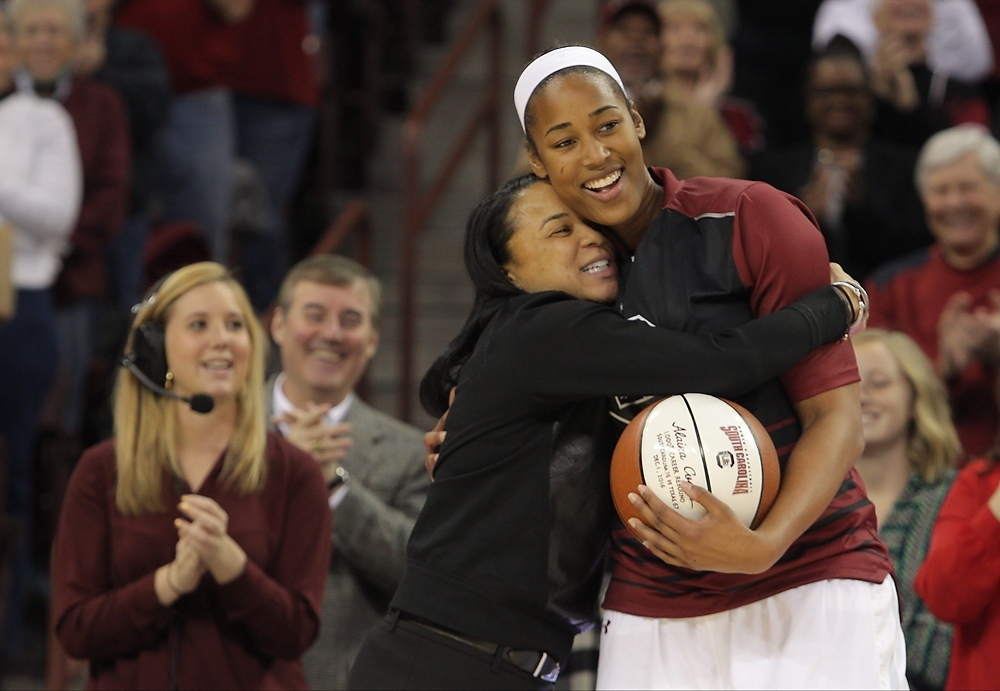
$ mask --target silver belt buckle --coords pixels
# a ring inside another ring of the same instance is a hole
[[[542,674],[543,668],[549,657],[547,653],[543,651],[534,671],[531,675],[553,684],[557,680],[561,669],[560,665],[556,662],[553,669],[543,675]]]

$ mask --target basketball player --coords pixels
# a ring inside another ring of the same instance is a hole
[[[545,182],[529,174],[511,181],[478,206],[467,227],[465,262],[476,289],[476,301],[464,328],[423,379],[420,396],[430,411],[443,412],[451,389],[457,385],[439,468],[407,545],[407,567],[392,603],[393,613],[367,637],[351,670],[350,688],[550,688],[565,662],[575,633],[592,618],[602,577],[610,509],[608,490],[609,435],[597,435],[602,420],[610,424],[603,397],[614,392],[672,394],[696,387],[715,394],[744,392],[780,372],[817,346],[838,339],[861,314],[860,304],[828,287],[814,292],[788,309],[719,334],[685,334],[626,320],[608,306],[618,296],[618,256],[610,239],[575,216]]]
[[[642,543],[621,525],[613,537],[614,572],[606,598],[598,684],[602,688],[905,688],[905,652],[888,552],[877,537],[875,514],[852,468],[862,445],[857,372],[849,342],[823,347],[784,375],[737,399],[763,422],[778,449],[783,471],[782,487],[770,513],[755,531],[745,527],[725,506],[701,488],[688,491],[709,513],[699,521],[685,519],[641,488],[634,500],[650,526],[640,526]],[[531,166],[581,218],[611,227],[633,253],[619,305],[624,317],[692,332],[717,331],[773,311],[826,281],[827,257],[823,240],[809,211],[797,200],[762,183],[698,177],[681,183],[667,169],[646,169],[639,144],[645,133],[643,119],[626,97],[619,77],[605,57],[588,48],[566,47],[543,54],[523,71],[513,96],[525,132]],[[626,422],[645,401],[618,397],[612,414]]]

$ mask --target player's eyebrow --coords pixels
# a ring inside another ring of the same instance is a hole
[[[589,114],[588,117],[593,118],[601,114],[609,109],[616,109],[619,107],[614,104],[609,104],[602,106]],[[546,136],[554,131],[566,128],[570,126],[571,122],[564,122],[552,126],[546,131],[544,136]]]

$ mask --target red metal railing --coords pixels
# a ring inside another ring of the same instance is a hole
[[[310,251],[309,256],[324,254],[332,254],[340,251],[348,238],[353,235],[353,258],[364,266],[371,268],[371,233],[369,212],[366,203],[360,200],[354,200],[348,204],[327,228]],[[277,305],[276,300],[261,314],[261,323],[269,334],[273,315]]]
[[[400,378],[398,386],[398,415],[405,420],[411,420],[415,324],[415,298],[418,246],[428,219],[458,168],[469,154],[471,144],[481,128],[487,129],[488,138],[487,178],[490,192],[499,183],[500,127],[499,117],[502,87],[502,18],[497,0],[488,0],[481,3],[457,38],[439,70],[409,116],[403,127],[403,155],[404,217],[401,242],[401,269],[400,298],[402,317],[400,351]],[[424,190],[420,189],[420,154],[423,126],[464,59],[484,31],[489,33],[490,73],[486,92],[475,108],[473,117],[453,141],[454,145],[432,183]]]
[[[371,251],[370,218],[368,208],[365,202],[361,200],[354,200],[345,207],[337,218],[328,227],[309,253],[310,255],[331,254],[339,251],[344,243],[350,235],[354,234],[354,259],[364,266],[371,267]]]

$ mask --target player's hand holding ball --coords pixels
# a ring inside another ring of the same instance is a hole
[[[738,573],[759,573],[772,566],[774,550],[765,536],[750,529],[763,519],[777,495],[781,477],[776,452],[768,434],[752,414],[734,403],[702,394],[688,394],[664,399],[647,408],[630,423],[618,443],[612,464],[611,485],[615,505],[622,519],[645,546],[666,563],[691,569]]]

